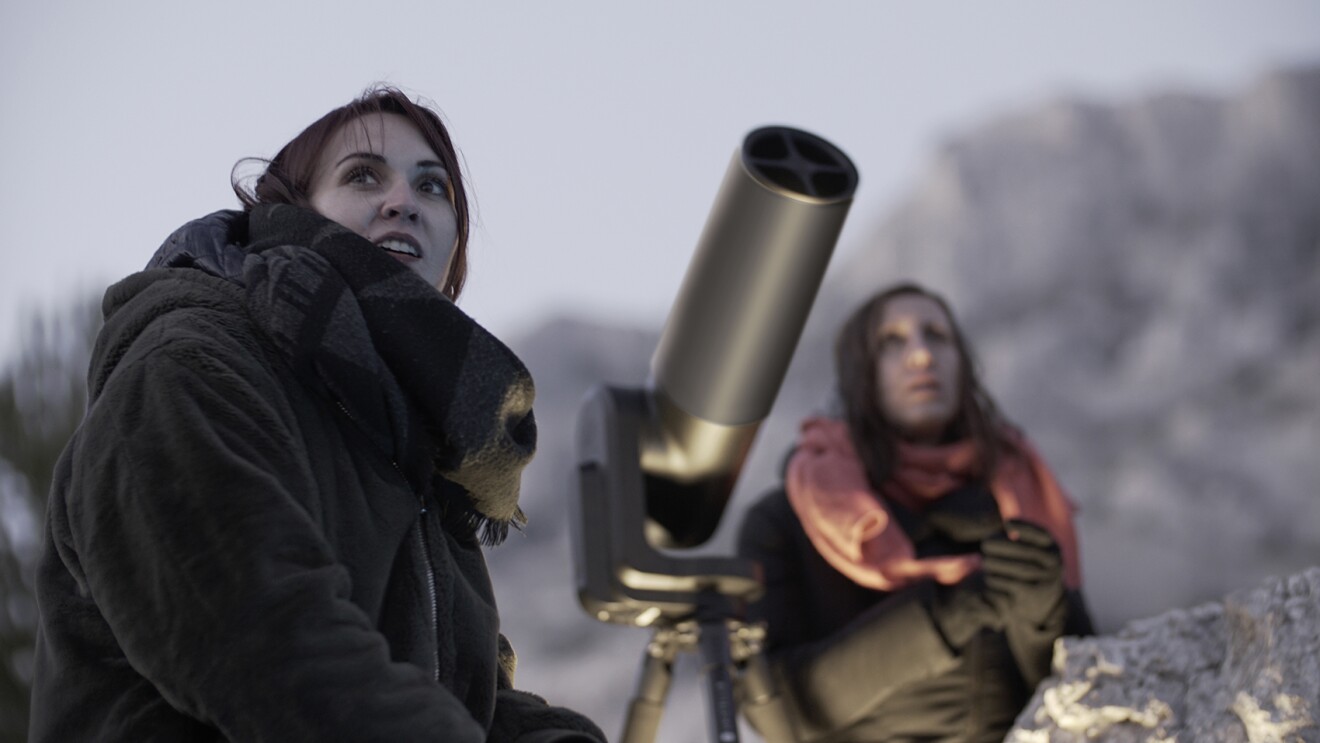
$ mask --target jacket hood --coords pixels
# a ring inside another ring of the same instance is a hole
[[[176,312],[199,311],[208,313],[219,322],[231,322],[246,315],[241,275],[245,252],[242,243],[247,227],[246,214],[226,209],[188,223],[171,234],[151,258],[144,271],[131,275],[108,288],[102,302],[104,325],[94,345],[89,370],[89,403],[98,397],[107,380],[123,359],[132,344],[156,323],[165,322]]]
[[[200,269],[212,275],[230,280],[241,284],[241,272],[246,253],[244,246],[248,241],[248,214],[235,210],[220,210],[187,223],[173,232],[160,246],[147,264],[146,269],[159,268],[188,267]]]

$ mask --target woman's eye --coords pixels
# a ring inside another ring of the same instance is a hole
[[[419,187],[420,190],[426,193],[447,198],[449,193],[448,184],[444,179],[433,177],[428,177],[423,180]]]
[[[355,184],[373,184],[378,183],[378,179],[375,173],[370,167],[364,166],[359,166],[350,170],[346,175],[345,182]]]
[[[926,328],[925,334],[928,341],[932,342],[947,343],[950,339],[950,335],[946,329],[935,327]]]

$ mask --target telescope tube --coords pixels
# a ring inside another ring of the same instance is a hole
[[[716,522],[761,421],[768,415],[801,334],[858,185],[858,172],[844,152],[816,135],[790,127],[772,126],[752,130],[732,159],[651,363],[652,430],[642,441],[641,467],[649,477],[682,485],[720,481],[729,485],[716,509],[709,503],[693,504]],[[685,544],[704,541],[716,524],[704,523],[685,537],[676,533],[659,540]],[[674,512],[679,504],[659,503],[654,496],[648,506],[652,512]],[[686,531],[670,519],[669,531]]]

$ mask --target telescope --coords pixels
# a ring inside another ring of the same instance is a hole
[[[769,126],[750,131],[734,154],[653,357],[649,380],[643,388],[596,387],[585,399],[578,418],[575,515],[572,520],[576,585],[581,606],[598,620],[655,630],[621,741],[643,743],[654,738],[677,651],[700,649],[709,688],[711,736],[722,743],[737,742],[736,711],[738,707],[768,740],[792,740],[759,649],[764,630],[742,622],[743,608],[763,591],[759,565],[735,556],[684,555],[714,535],[760,425],[769,414],[816,296],[858,184],[858,172],[843,151],[815,134],[784,126]]]

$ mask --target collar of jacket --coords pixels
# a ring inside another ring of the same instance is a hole
[[[194,268],[244,288],[250,317],[297,374],[315,382],[399,469],[418,493],[431,492],[434,474],[464,488],[488,543],[500,541],[510,525],[520,525],[526,519],[518,505],[521,472],[535,451],[536,429],[532,408],[534,389],[528,370],[512,351],[411,271],[366,243],[362,238],[310,210],[281,205],[259,207],[250,212],[219,211],[189,223],[174,232],[156,252],[147,267]]]
[[[246,253],[244,246],[247,241],[247,213],[235,210],[220,210],[187,223],[176,230],[163,242],[147,263],[146,268],[187,267],[198,268],[212,275],[242,284],[242,268]]]

